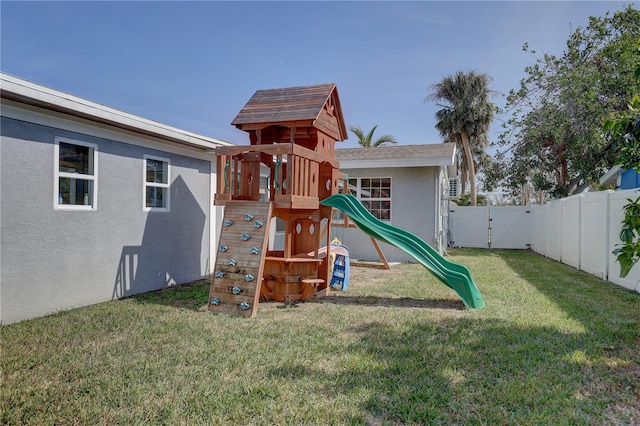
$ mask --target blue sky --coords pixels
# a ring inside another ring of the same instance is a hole
[[[247,135],[229,124],[256,90],[333,82],[337,84],[347,125],[360,125],[366,131],[378,124],[377,136],[389,132],[402,144],[440,143],[441,139],[434,127],[437,106],[424,100],[432,84],[457,71],[475,70],[492,76],[492,89],[503,94],[517,87],[526,67],[535,61],[521,48],[526,41],[536,51],[560,55],[575,27],[587,25],[589,16],[599,16],[622,9],[627,2],[606,1],[576,2],[372,2],[368,1],[278,2],[0,2],[1,23],[1,68],[3,72],[156,121],[238,144],[249,144]],[[496,119],[491,132],[492,140],[498,136],[500,121]],[[357,147],[354,135],[339,147]],[[492,101],[501,106],[505,100],[497,94]]]

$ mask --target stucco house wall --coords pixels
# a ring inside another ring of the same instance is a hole
[[[211,201],[215,178],[215,143],[206,141],[181,146],[176,140],[168,140],[92,121],[88,115],[82,118],[6,98],[3,91],[0,156],[0,322],[7,324],[68,309],[111,300],[194,280],[209,275],[218,230],[216,218],[222,213]],[[96,203],[93,209],[63,209],[56,207],[55,141],[88,143],[95,147],[96,167],[95,180]],[[145,209],[146,155],[168,160],[169,165],[169,208],[161,211]]]

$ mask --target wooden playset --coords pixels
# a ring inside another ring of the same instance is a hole
[[[215,205],[226,206],[209,297],[209,311],[248,317],[255,316],[260,299],[287,302],[310,300],[329,294],[329,257],[321,247],[330,247],[332,208],[320,205],[320,201],[338,192],[340,175],[339,164],[335,157],[335,143],[347,139],[347,132],[335,83],[319,85],[265,90],[258,90],[231,123],[249,134],[250,145],[217,148],[217,182]],[[283,250],[276,251],[269,248],[269,231],[274,218],[280,218],[285,224]],[[268,188],[260,188],[261,176],[268,176]]]

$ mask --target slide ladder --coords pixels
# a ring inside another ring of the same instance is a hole
[[[226,205],[210,292],[208,309],[212,312],[249,317],[255,316],[259,300],[265,254],[268,248],[268,232],[272,209],[272,203],[268,202],[246,201],[228,201]]]
[[[413,257],[442,282],[457,292],[464,303],[467,307],[478,309],[484,307],[484,301],[472,278],[468,269],[463,265],[449,261],[443,257],[423,240],[410,232],[393,226],[376,218],[361,204],[357,198],[350,194],[335,194],[321,201],[322,205],[333,207],[345,213],[362,231],[375,238],[388,243],[402,250]]]

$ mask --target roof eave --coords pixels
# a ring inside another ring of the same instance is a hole
[[[107,125],[129,131],[157,138],[170,142],[206,151],[221,146],[231,146],[231,143],[190,132],[137,116],[71,95],[2,73],[0,73],[0,97],[17,102],[66,114],[75,117]]]
[[[343,141],[348,139],[347,127],[345,122],[337,87],[337,84],[333,83],[333,88],[330,94],[325,103],[328,101],[329,97],[334,96],[335,114],[337,118],[340,134],[341,139],[338,141]],[[316,118],[317,120],[320,114],[320,112]]]
[[[374,159],[352,160],[340,160],[340,169],[354,169],[377,168],[393,168],[416,167],[420,167],[449,166],[453,165],[452,159],[448,157],[432,157],[428,158],[393,159]]]
[[[604,175],[600,178],[599,183],[602,185],[612,184],[617,185],[617,179],[618,175],[622,172],[621,166],[619,165],[615,165]]]

